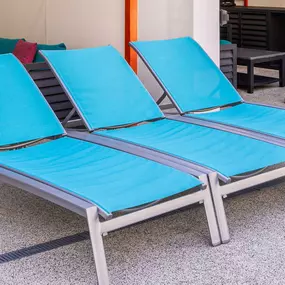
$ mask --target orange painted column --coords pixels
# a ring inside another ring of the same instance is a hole
[[[136,73],[137,71],[137,56],[135,52],[129,46],[129,42],[133,41],[137,41],[138,33],[138,0],[125,0],[125,57],[128,62]]]

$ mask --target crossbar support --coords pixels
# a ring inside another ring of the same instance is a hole
[[[167,96],[166,92],[164,92],[162,96],[156,101],[157,105],[160,105],[164,100]]]

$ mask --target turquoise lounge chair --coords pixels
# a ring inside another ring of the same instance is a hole
[[[134,48],[150,70],[165,92],[160,101],[164,98],[168,96],[171,100],[178,111],[183,117],[180,120],[210,127],[248,136],[279,145],[285,146],[285,129],[282,123],[285,117],[285,109],[262,104],[245,102],[220,70],[196,41],[188,37],[182,38],[158,41],[140,42],[134,42],[130,44]]]
[[[208,176],[218,220],[222,242],[227,243],[230,238],[222,198],[231,193],[284,176],[284,167],[261,174],[262,169],[285,161],[285,148],[239,135],[202,126],[190,124],[167,118],[162,113],[152,98],[127,63],[112,46],[79,50],[57,51],[43,51],[43,55],[58,78],[62,86],[89,133],[81,134],[90,140],[93,138],[110,139],[117,143],[140,147],[146,153],[153,151],[167,159],[178,159],[190,168]],[[238,179],[238,182],[230,183],[231,179]]]
[[[75,138],[76,133],[71,137],[67,134],[36,86],[21,64],[13,55],[1,55],[0,61],[0,181],[18,187],[75,212],[83,216],[87,217],[99,283],[101,285],[109,284],[102,235],[111,231],[199,202],[204,202],[211,235],[213,245],[220,244],[220,238],[207,179],[201,176],[201,181],[189,174],[190,170],[185,167],[183,172],[168,166],[168,161],[161,160],[165,165],[143,158],[145,154],[131,155],[132,149],[127,153],[118,150],[120,146],[111,148],[105,147],[102,141],[100,145]]]

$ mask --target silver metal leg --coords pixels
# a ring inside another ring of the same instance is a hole
[[[204,175],[199,177],[200,180],[207,186],[205,190],[203,190],[205,193],[204,201],[204,205],[210,233],[211,238],[211,242],[213,246],[217,246],[221,244],[221,241],[220,234],[217,222],[216,214],[215,212],[213,203],[210,190],[208,179],[206,175]]]
[[[89,208],[86,211],[91,241],[92,245],[96,268],[99,285],[109,285],[109,279],[107,266],[105,254],[101,229],[101,225],[99,219],[98,210],[96,206]]]
[[[226,217],[221,189],[218,179],[218,177],[216,173],[212,173],[210,174],[209,175],[209,180],[210,184],[209,184],[211,191],[214,205],[217,217],[218,224],[220,231],[221,239],[222,243],[227,243],[230,241],[230,237],[228,225]]]

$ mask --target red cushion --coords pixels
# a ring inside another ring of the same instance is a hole
[[[37,50],[37,43],[32,43],[21,40],[20,39],[17,43],[13,52],[14,55],[24,64],[32,63],[36,54]]]

